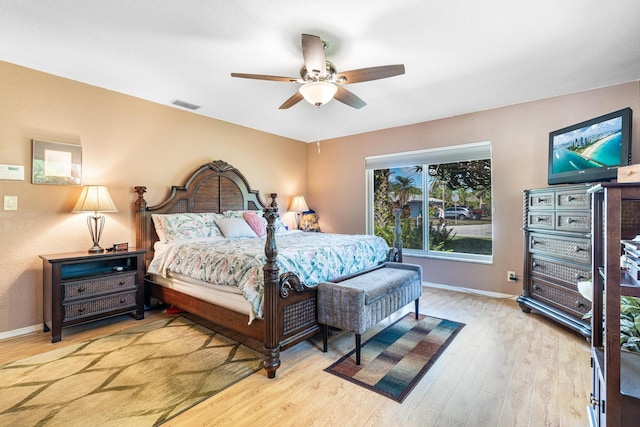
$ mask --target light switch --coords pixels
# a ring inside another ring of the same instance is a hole
[[[18,201],[17,200],[17,196],[4,196],[4,210],[17,210],[17,205]]]

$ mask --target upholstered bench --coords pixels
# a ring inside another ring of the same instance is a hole
[[[318,285],[318,295],[317,299],[318,313],[318,322],[322,325],[323,335],[323,351],[327,352],[328,331],[329,327],[355,332],[356,346],[356,364],[360,365],[361,334],[412,301],[415,301],[415,313],[417,319],[418,315],[419,299],[422,292],[422,266],[402,263],[388,262],[381,267],[339,282],[323,282]]]

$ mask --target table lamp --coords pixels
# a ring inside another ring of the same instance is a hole
[[[100,212],[117,212],[118,210],[113,202],[106,186],[94,185],[89,185],[84,187],[80,196],[75,206],[72,211],[73,213],[88,212],[93,212],[93,215],[87,216],[87,223],[93,242],[93,247],[87,251],[91,253],[100,253],[105,251],[99,245],[99,241],[104,227],[105,217],[97,213]]]
[[[296,225],[297,229],[300,229],[300,224],[301,216],[302,212],[308,211],[309,209],[303,196],[294,196],[290,209],[291,211],[296,213]]]

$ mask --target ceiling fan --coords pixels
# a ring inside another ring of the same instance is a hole
[[[298,83],[302,85],[297,92],[283,103],[279,108],[287,109],[304,99],[318,107],[325,104],[334,98],[347,105],[358,109],[363,107],[367,104],[352,92],[344,88],[343,85],[391,77],[405,73],[404,64],[371,67],[342,72],[337,72],[335,66],[325,58],[325,49],[326,45],[318,36],[302,34],[302,50],[304,62],[300,69],[300,78],[255,74],[231,73],[231,77]]]

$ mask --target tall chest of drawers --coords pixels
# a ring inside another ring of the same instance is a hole
[[[578,332],[587,338],[591,337],[591,326],[589,320],[582,320],[583,315],[591,309],[591,303],[578,292],[577,282],[592,279],[591,218],[591,199],[588,185],[573,185],[569,186],[524,190],[524,219],[523,224],[524,248],[523,291],[517,300],[522,310],[526,312],[534,311]]]
[[[51,331],[51,342],[61,341],[61,331],[63,327],[100,319],[128,312],[132,312],[138,320],[144,318],[144,258],[145,250],[132,250],[124,252],[113,252],[90,254],[84,252],[41,255],[43,262],[43,323],[45,332]]]

